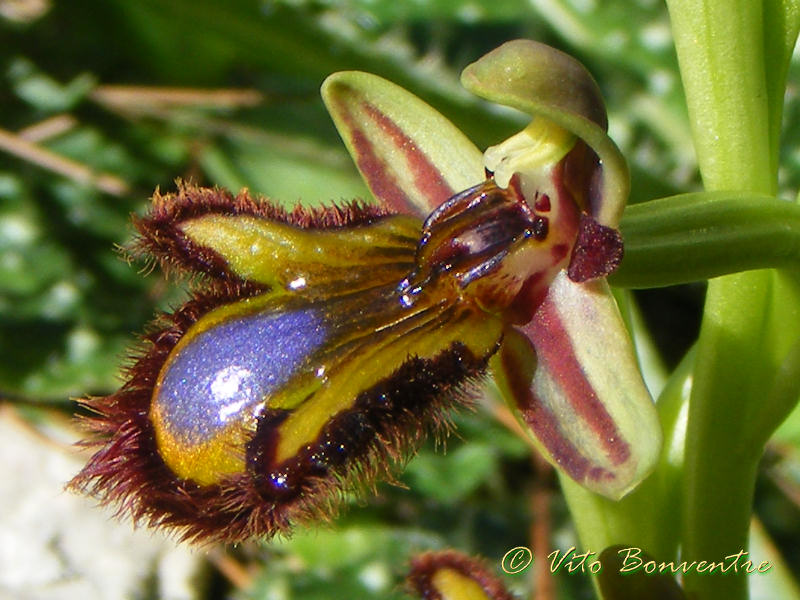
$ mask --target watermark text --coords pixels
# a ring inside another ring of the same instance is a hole
[[[742,550],[716,561],[699,560],[687,561],[656,561],[645,555],[640,547],[628,547],[617,550],[618,559],[614,563],[620,574],[643,573],[647,575],[657,575],[662,574],[671,575],[695,573],[700,574],[728,574],[733,573],[760,574],[767,573],[773,567],[769,561],[755,562],[749,558],[749,552]],[[547,554],[548,566],[551,573],[565,572],[569,574],[585,574],[596,575],[602,571],[603,565],[596,553],[592,551],[579,552],[574,546],[565,551],[555,550]],[[531,548],[520,546],[511,549],[502,557],[501,566],[503,571],[509,574],[522,573],[534,563],[534,556]]]

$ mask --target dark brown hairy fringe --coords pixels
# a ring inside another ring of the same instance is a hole
[[[513,596],[508,592],[503,584],[483,560],[463,554],[454,550],[443,550],[445,551],[429,552],[414,557],[411,562],[411,569],[406,581],[409,592],[425,600],[442,600],[443,596],[433,585],[433,577],[439,570],[449,568],[474,581],[479,585],[490,600],[514,600]]]
[[[239,278],[229,270],[223,258],[213,250],[194,243],[181,232],[178,226],[181,222],[209,214],[251,216],[288,224],[303,229],[323,229],[353,227],[367,224],[393,213],[377,205],[356,201],[311,208],[298,205],[292,210],[288,211],[266,199],[252,196],[246,188],[234,196],[226,190],[218,188],[204,188],[178,181],[178,192],[163,195],[157,190],[153,195],[151,208],[145,217],[133,216],[134,225],[139,234],[131,248],[133,254],[155,257],[164,269],[173,269],[203,273],[217,279],[234,280]]]
[[[361,492],[373,485],[377,476],[390,477],[396,466],[411,455],[427,431],[446,432],[449,426],[446,409],[469,404],[478,378],[484,373],[488,357],[475,357],[459,343],[429,360],[412,357],[375,387],[362,391],[351,408],[332,417],[318,437],[309,447],[282,465],[271,464],[276,436],[270,426],[280,425],[280,414],[267,410],[247,449],[247,472],[230,477],[220,484],[204,486],[176,477],[160,457],[149,412],[156,380],[169,354],[190,327],[207,312],[219,306],[268,291],[265,287],[244,281],[229,273],[217,254],[197,257],[197,249],[181,236],[174,223],[201,214],[244,214],[279,220],[302,227],[340,227],[365,223],[387,214],[383,210],[354,203],[341,208],[284,211],[267,202],[252,199],[245,191],[234,198],[227,192],[181,185],[177,194],[155,197],[151,213],[136,223],[141,233],[140,248],[180,267],[209,274],[189,300],[173,312],[159,315],[148,327],[125,370],[126,382],[115,394],[82,401],[92,414],[82,420],[91,437],[81,444],[98,450],[85,467],[68,485],[117,508],[118,514],[131,516],[135,522],[168,529],[183,539],[199,542],[239,542],[249,538],[288,534],[295,524],[335,516],[346,492]],[[276,493],[268,484],[269,474],[282,469],[291,474],[289,493]]]
[[[269,538],[277,534],[289,534],[296,524],[335,517],[346,492],[362,493],[380,477],[388,477],[415,451],[426,433],[432,430],[440,435],[449,428],[446,411],[454,407],[469,405],[478,379],[485,368],[486,358],[475,358],[458,343],[432,360],[412,358],[380,384],[361,393],[352,409],[341,412],[330,420],[314,443],[281,466],[271,467],[268,458],[274,439],[274,431],[260,427],[248,448],[248,471],[226,479],[221,485],[202,486],[176,477],[160,458],[148,414],[153,382],[174,338],[173,332],[159,337],[149,352],[133,367],[130,381],[112,396],[85,401],[88,407],[99,415],[86,421],[96,437],[83,444],[101,448],[69,485],[73,488],[96,496],[102,503],[116,506],[119,514],[128,514],[137,522],[174,531],[183,541],[236,543],[255,537]],[[276,494],[264,484],[270,468],[286,472],[293,482],[289,494]]]

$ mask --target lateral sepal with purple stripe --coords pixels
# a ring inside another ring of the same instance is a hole
[[[650,473],[658,457],[662,436],[656,412],[638,369],[632,345],[614,300],[605,282],[575,283],[562,271],[554,280],[532,320],[518,331],[506,332],[503,346],[490,364],[501,390],[515,414],[524,422],[543,455],[564,473],[592,491],[613,499],[622,497]]]
[[[535,285],[547,292],[528,296],[527,311],[517,306],[517,314],[533,316],[517,326],[530,343],[507,331],[503,349],[493,360],[495,374],[513,408],[528,426],[545,456],[563,472],[590,489],[611,498],[619,498],[638,484],[652,469],[661,445],[661,433],[654,405],[639,373],[630,340],[604,278],[620,264],[623,254],[622,238],[616,229],[627,199],[630,177],[623,157],[606,133],[607,117],[598,86],[580,62],[552,48],[532,41],[520,40],[505,43],[465,69],[461,81],[472,93],[528,113],[534,118],[523,131],[485,152],[485,165],[501,187],[514,181],[530,204],[539,190],[552,188],[562,205],[571,200],[580,216],[572,230],[570,259],[555,265]]]
[[[328,77],[322,87],[322,96],[339,132],[365,181],[377,200],[397,213],[426,215],[454,194],[480,183],[484,178],[482,154],[468,138],[447,119],[423,101],[397,85],[371,74],[360,72],[339,72]]]

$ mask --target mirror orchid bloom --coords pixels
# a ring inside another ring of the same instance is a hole
[[[181,183],[175,194],[155,194],[148,214],[135,220],[139,248],[168,270],[188,274],[192,294],[183,305],[154,319],[133,354],[123,386],[112,395],[83,401],[93,415],[86,419],[95,453],[71,484],[151,525],[175,530],[187,540],[232,542],[290,532],[297,524],[332,517],[348,492],[365,488],[408,458],[428,430],[447,429],[447,411],[470,403],[489,371],[546,458],[582,485],[611,498],[620,498],[646,476],[660,452],[660,430],[654,407],[637,368],[633,349],[604,277],[622,260],[622,240],[615,228],[627,195],[626,165],[605,132],[605,114],[597,87],[582,66],[562,53],[533,42],[510,42],[467,68],[462,81],[475,93],[535,116],[523,131],[483,154],[445,118],[410,93],[374,75],[352,72],[335,73],[323,84],[322,95],[344,140],[378,204],[361,203],[288,211],[268,200]]]
[[[528,231],[547,230],[537,244],[512,243],[494,264],[484,265],[486,285],[502,288],[502,299],[496,293],[475,294],[485,310],[503,313],[504,326],[501,346],[490,362],[490,370],[507,402],[545,458],[565,474],[592,491],[616,500],[634,488],[652,470],[661,448],[661,432],[654,406],[638,369],[633,347],[605,278],[622,260],[622,241],[616,229],[627,199],[629,181],[626,163],[608,134],[605,108],[596,83],[580,63],[557,50],[537,42],[518,40],[501,46],[465,69],[461,83],[479,97],[523,111],[534,118],[523,131],[482,154],[451,122],[412,94],[374,75],[356,72],[335,73],[323,85],[323,98],[359,170],[376,199],[394,212],[429,215],[426,231],[447,220],[448,213],[500,190],[529,209]],[[449,239],[449,252],[456,254],[459,247],[487,245],[498,227],[490,222],[481,234]],[[440,247],[428,250],[436,235],[422,240],[419,252],[446,252]]]

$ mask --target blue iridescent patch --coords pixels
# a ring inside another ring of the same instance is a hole
[[[239,417],[244,409],[259,405],[268,394],[289,380],[300,365],[325,340],[326,330],[319,310],[306,309],[280,313],[258,313],[224,322],[197,335],[168,364],[162,377],[157,399],[164,425],[173,435],[193,444],[203,443],[211,438],[223,427]]]

